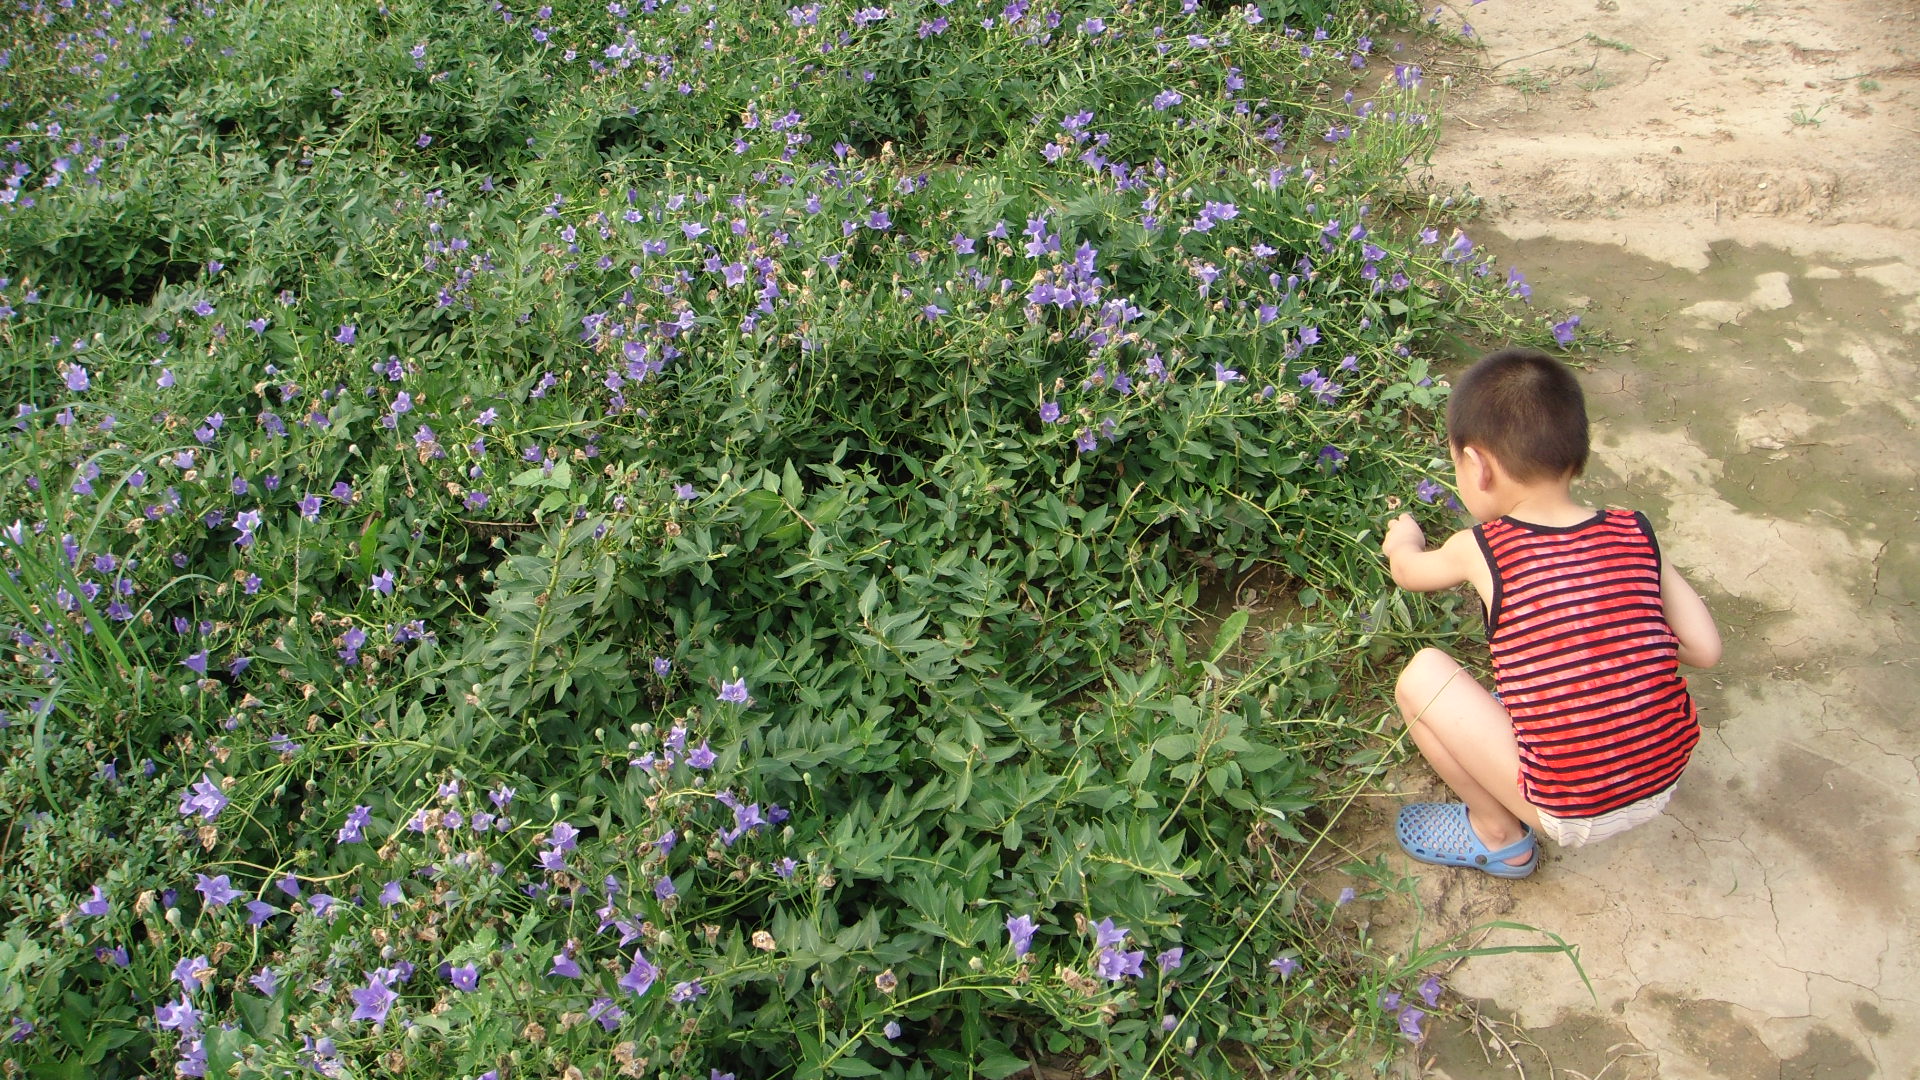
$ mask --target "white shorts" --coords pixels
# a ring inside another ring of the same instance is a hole
[[[1671,786],[1651,796],[1592,818],[1557,818],[1538,811],[1539,825],[1537,834],[1563,847],[1575,847],[1612,837],[1652,820],[1663,812],[1673,794],[1675,785]]]

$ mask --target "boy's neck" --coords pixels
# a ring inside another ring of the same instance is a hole
[[[1564,527],[1578,524],[1592,517],[1595,511],[1572,498],[1569,478],[1522,484],[1503,477],[1498,505],[1502,508],[1497,517],[1509,517],[1532,524],[1554,527]]]

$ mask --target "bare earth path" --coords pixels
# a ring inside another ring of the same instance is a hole
[[[1920,578],[1920,6],[1891,0],[1495,0],[1462,9],[1486,48],[1473,67],[1434,61],[1427,76],[1454,76],[1446,139],[1432,166],[1437,187],[1470,186],[1486,207],[1469,232],[1533,280],[1537,304],[1583,309],[1586,323],[1632,345],[1593,357],[1585,378],[1596,420],[1598,469],[1581,489],[1589,500],[1648,509],[1670,557],[1708,597],[1729,644],[1722,667],[1693,677],[1708,732],[1668,817],[1590,850],[1554,851],[1533,880],[1514,884],[1418,867],[1429,934],[1500,916],[1551,930],[1578,944],[1597,1002],[1562,957],[1475,958],[1448,979],[1482,1022],[1444,1025],[1406,1067],[1412,1076],[1599,1078],[1920,1078],[1920,661],[1915,604]],[[1394,850],[1381,813],[1358,853]],[[1431,790],[1431,776],[1414,769],[1406,786]]]

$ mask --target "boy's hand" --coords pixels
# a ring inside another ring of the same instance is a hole
[[[1423,551],[1426,545],[1423,532],[1410,513],[1402,513],[1394,518],[1388,523],[1381,545],[1382,554],[1390,558],[1396,551],[1403,550],[1415,552]]]

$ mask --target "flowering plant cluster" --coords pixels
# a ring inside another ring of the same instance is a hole
[[[1434,131],[1421,75],[1383,44],[1395,17],[1344,4],[727,3],[253,4],[27,0],[0,43],[9,89],[0,159],[0,623],[12,647],[0,675],[0,1063],[109,1076],[909,1075],[1026,1069],[1037,1055],[1099,1069],[1239,1075],[1246,1055],[1329,1071],[1421,1034],[1410,974],[1360,956],[1297,877],[1332,800],[1378,764],[1372,650],[1442,628],[1396,604],[1363,535],[1389,505],[1441,506],[1435,342],[1460,327],[1543,342],[1576,333],[1516,308],[1526,283],[1498,272],[1439,200],[1409,212],[1393,183]],[[1259,570],[1289,583],[1300,618],[1255,633],[1243,611],[1198,632],[1203,589]]]

